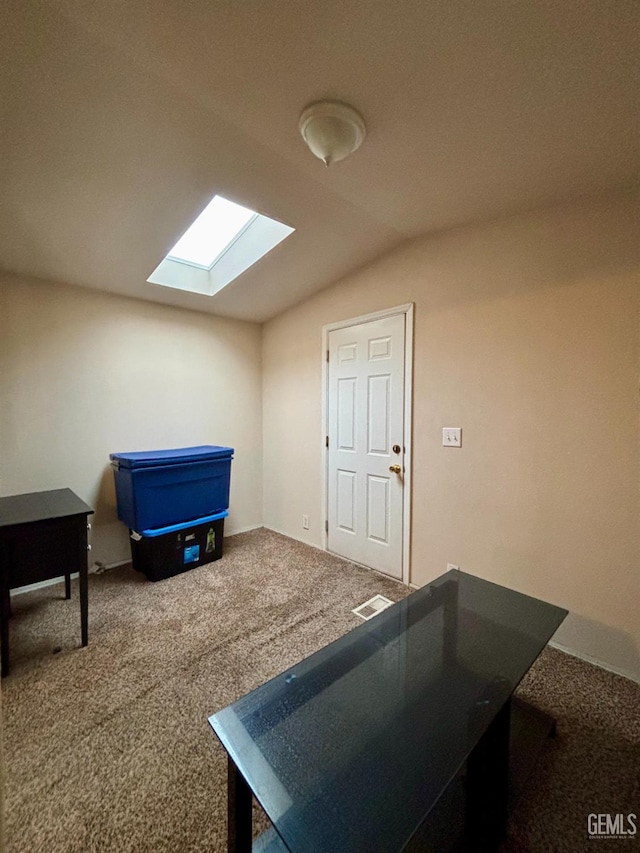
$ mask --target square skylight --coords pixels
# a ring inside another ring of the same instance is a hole
[[[216,194],[209,203],[179,239],[147,280],[147,282],[207,295],[215,294],[255,263],[294,231],[295,229]]]
[[[254,211],[216,195],[184,233],[167,255],[171,260],[193,264],[209,270],[216,260],[243,231],[252,219],[258,215]]]

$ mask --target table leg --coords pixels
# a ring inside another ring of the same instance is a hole
[[[485,853],[496,850],[506,831],[508,811],[509,775],[509,748],[511,709],[511,703],[509,699],[497,714],[470,755],[467,762],[467,777],[465,839],[466,849],[475,853]]]
[[[67,600],[71,598],[71,574],[66,572],[65,577],[65,597]]]
[[[445,593],[443,613],[443,661],[446,667],[451,667],[456,666],[457,662],[458,630],[458,614],[459,610],[458,597],[458,585],[457,581],[448,581],[443,588]]]
[[[251,853],[252,845],[252,799],[251,792],[246,782],[230,756],[228,756],[228,853]]]
[[[549,738],[554,738],[556,734],[556,722],[555,718],[518,696],[513,696],[511,702],[512,707],[510,741],[510,787],[509,808],[511,813],[516,803],[523,793]]]

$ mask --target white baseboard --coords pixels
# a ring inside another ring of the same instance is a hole
[[[265,529],[306,545],[332,557],[343,560],[345,562],[368,570],[384,579],[393,581],[402,585],[406,586],[402,580],[388,575],[383,572],[335,553],[321,546],[316,545],[272,527],[268,527],[267,525],[263,525]],[[413,587],[416,589],[419,587]]]
[[[25,586],[15,588],[11,590],[11,596],[13,596],[29,592],[63,583],[65,579],[64,575],[57,578],[49,579]],[[108,564],[101,567],[101,571],[112,569],[130,563],[130,560],[124,560]],[[97,573],[97,566],[92,566],[89,570],[89,574]],[[78,579],[79,573],[71,573],[71,580]]]
[[[307,541],[275,528],[265,525],[263,525],[265,529],[293,540],[319,551],[324,554],[340,559],[347,563],[366,568],[383,576],[388,577],[377,571],[340,555],[336,554],[321,546]]]
[[[607,663],[602,660],[579,651],[571,647],[558,642],[552,639],[548,645],[571,656],[603,669],[614,674],[628,679],[636,683],[640,683],[640,679],[636,674],[622,668]],[[411,582],[409,586],[415,590],[422,588]]]
[[[115,562],[111,562],[100,567],[100,573],[104,572],[104,571],[120,567],[131,563],[131,558],[120,560]],[[89,573],[98,573],[97,568],[89,568]]]
[[[34,591],[56,585],[64,582],[64,575],[57,578],[54,578],[12,589],[11,594],[12,596]],[[105,564],[99,568],[101,572],[132,563],[130,558]],[[234,531],[228,535],[229,537],[259,528],[263,525],[255,525],[243,528]],[[89,574],[97,573],[97,568],[95,565],[89,568]],[[71,579],[78,579],[78,573],[71,573]]]
[[[32,584],[12,589],[10,593],[12,597],[17,595],[60,584],[64,583],[64,576],[46,580]],[[77,572],[71,574],[71,579],[77,579],[79,576]]]
[[[253,530],[259,529],[264,525],[258,524],[253,525],[241,528],[235,529],[231,532],[226,532],[225,530],[224,538],[229,538],[238,534],[249,532]]]
[[[640,678],[635,674],[607,663],[601,660],[551,639],[549,645],[554,648],[576,658],[601,668],[616,675],[623,677],[640,684]],[[264,525],[254,525],[232,531],[228,537],[262,528],[261,527],[309,546],[323,553],[329,553],[324,548],[291,535],[275,528]],[[14,596],[63,583],[64,576],[46,580],[37,583],[16,588],[11,590],[11,595]],[[101,570],[108,570],[130,563],[130,560],[121,560],[104,565]],[[422,588],[410,581],[409,587],[415,590]],[[70,578],[77,579],[79,573],[73,573]],[[95,573],[97,567],[93,566],[88,572]]]
[[[265,529],[276,533],[285,537],[309,546],[324,553],[329,553],[325,549],[320,546],[302,539],[296,536],[291,535],[291,534],[264,524],[266,525],[262,525]]]
[[[555,641],[551,640],[548,645],[578,659],[599,667],[614,674],[628,679],[636,683],[640,684],[640,679],[636,675],[622,669],[609,664],[591,656],[573,649]]]

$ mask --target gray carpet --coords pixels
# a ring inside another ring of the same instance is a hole
[[[8,850],[13,853],[123,851],[224,851],[226,847],[226,759],[207,723],[207,716],[362,622],[349,611],[378,592],[396,601],[408,591],[398,584],[272,532],[260,530],[226,539],[224,559],[154,585],[128,567],[90,577],[90,647],[79,649],[79,606],[75,586],[73,602],[62,601],[63,585],[14,598],[11,631],[11,673],[2,686],[7,791],[6,810]],[[558,717],[558,738],[550,742],[512,818],[504,853],[591,850],[596,842],[587,839],[587,815],[591,812],[640,812],[640,686],[548,648],[521,686],[521,694]],[[597,841],[598,849],[630,849],[632,841]]]

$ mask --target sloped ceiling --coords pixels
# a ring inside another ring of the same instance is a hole
[[[0,266],[6,270],[262,322],[408,238],[428,232],[632,185],[637,180],[640,4],[626,0],[431,0],[50,0],[4,0],[1,16]],[[216,192],[296,227],[296,233],[215,297],[197,296],[147,284],[145,280],[176,239]],[[370,131],[360,151],[328,170],[307,150],[296,129],[299,113],[311,100],[337,97],[359,108]]]

